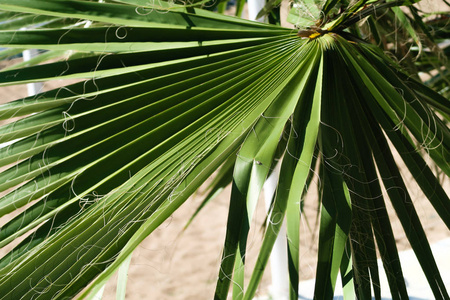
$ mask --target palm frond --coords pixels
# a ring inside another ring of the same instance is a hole
[[[39,299],[85,297],[101,288],[109,277],[128,259],[135,248],[194,193],[207,178],[225,162],[234,167],[227,230],[215,299],[226,299],[232,285],[234,299],[251,299],[256,291],[283,218],[287,220],[289,268],[291,300],[298,296],[300,203],[309,177],[317,161],[320,165],[321,207],[316,297],[332,296],[340,270],[346,291],[353,282],[355,294],[361,298],[380,297],[378,268],[376,264],[377,248],[383,261],[392,294],[402,298],[407,296],[390,221],[386,211],[386,200],[392,203],[421,265],[436,299],[449,299],[411,199],[388,145],[389,140],[401,155],[407,167],[446,225],[450,225],[449,197],[415,146],[420,145],[446,175],[450,174],[449,157],[450,133],[446,123],[450,105],[447,99],[406,75],[380,49],[336,28],[351,21],[344,19],[308,38],[302,38],[290,29],[238,19],[195,8],[163,3],[157,7],[140,0],[96,2],[86,1],[0,0],[0,7],[9,18],[21,18],[21,13],[62,20],[75,18],[92,21],[92,26],[47,27],[16,31],[8,25],[0,29],[0,46],[15,49],[36,48],[50,50],[40,58],[74,50],[76,55],[66,60],[26,66],[0,72],[2,86],[76,77],[84,81],[0,105],[0,119],[9,121],[0,128],[0,167],[6,168],[0,175],[0,212],[2,216],[24,209],[0,229],[0,245],[5,246],[24,236],[24,240],[0,260],[0,293],[6,299]],[[269,215],[258,260],[248,283],[244,281],[247,238],[253,214],[263,183],[281,156],[281,175]],[[280,137],[287,134],[287,143]]]

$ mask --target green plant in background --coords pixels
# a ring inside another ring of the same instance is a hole
[[[387,20],[401,19],[399,30],[411,38],[411,45],[422,47],[421,31],[430,33],[429,43],[437,43],[418,10],[406,18],[399,6],[413,4],[407,1],[305,1],[294,4],[288,19],[300,28],[296,30],[225,16],[190,5],[139,0],[94,1],[72,0],[0,0],[0,46],[10,48],[0,52],[0,58],[7,58],[27,48],[48,50],[33,60],[0,72],[1,86],[60,79],[81,78],[81,82],[0,105],[0,118],[11,121],[0,128],[0,165],[7,167],[0,175],[0,214],[7,215],[25,207],[0,229],[1,247],[27,236],[0,261],[0,295],[5,299],[61,299],[92,296],[127,259],[140,242],[169,217],[216,170],[222,166],[211,191],[233,182],[226,237],[214,299],[226,299],[231,288],[234,299],[252,299],[260,280],[284,215],[287,221],[289,269],[291,300],[298,296],[300,202],[313,178],[320,183],[320,229],[315,298],[330,299],[340,270],[346,297],[381,299],[376,248],[381,256],[393,299],[408,298],[385,200],[392,203],[436,299],[449,299],[421,224],[388,142],[399,152],[407,168],[446,225],[450,225],[450,199],[423,158],[426,151],[440,171],[449,176],[449,99],[416,80],[416,73],[431,65],[440,70],[442,55],[429,56],[428,63],[418,59],[413,71],[388,58],[383,51],[392,49],[381,31],[391,24],[375,17],[382,13]],[[269,214],[260,252],[249,283],[244,281],[247,234],[262,185],[277,161],[281,160],[281,174]],[[260,15],[270,13],[279,3],[270,1]]]

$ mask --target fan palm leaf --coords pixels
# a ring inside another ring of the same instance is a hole
[[[389,139],[446,225],[450,225],[449,198],[416,146],[421,146],[445,174],[450,175],[449,157],[450,133],[445,121],[450,112],[448,100],[405,74],[377,48],[340,30],[348,19],[337,19],[336,30],[318,31],[305,39],[290,29],[233,18],[191,7],[178,6],[162,2],[156,6],[139,0],[101,3],[86,1],[0,0],[0,7],[11,21],[0,32],[0,46],[16,49],[34,48],[55,51],[76,51],[80,53],[65,60],[0,71],[1,86],[57,79],[83,79],[77,83],[0,105],[0,118],[8,122],[0,128],[0,164],[6,168],[0,175],[0,214],[6,215],[25,208],[0,229],[0,245],[5,246],[24,236],[24,240],[0,260],[0,294],[5,299],[38,299],[84,297],[98,290],[129,256],[137,246],[176,210],[223,162],[234,166],[232,191],[225,242],[215,298],[226,299],[231,285],[234,299],[251,299],[255,293],[283,218],[287,220],[289,267],[292,300],[298,296],[300,202],[315,163],[319,160],[322,195],[316,297],[327,298],[333,296],[336,279],[340,270],[346,284],[353,283],[357,298],[370,298],[372,286],[376,298],[380,299],[376,248],[378,248],[388,276],[391,292],[396,299],[408,297],[385,201],[391,201],[437,299],[449,299],[432,254],[426,236],[388,144]],[[253,214],[263,183],[281,156],[281,176],[271,207],[260,253],[250,281],[244,282],[246,243]],[[25,18],[36,15],[70,25],[29,29],[17,32],[14,20],[24,12]],[[77,19],[93,21],[90,27],[79,26]]]

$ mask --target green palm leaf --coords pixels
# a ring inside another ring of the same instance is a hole
[[[149,5],[147,1],[108,1],[101,3],[88,1],[0,0],[3,17],[11,21],[0,25],[0,45],[14,49],[38,48],[52,51],[43,54],[33,63],[0,72],[2,86],[73,77],[84,81],[0,105],[0,119],[7,120],[0,130],[0,166],[5,167],[0,176],[0,212],[2,216],[23,209],[0,229],[0,245],[5,246],[24,236],[24,240],[0,260],[0,294],[6,299],[37,299],[85,297],[101,288],[107,280],[122,264],[126,265],[133,250],[197,190],[208,177],[226,161],[225,171],[213,192],[230,180],[229,171],[234,164],[233,184],[223,256],[218,278],[215,299],[226,299],[232,284],[234,299],[250,299],[254,296],[284,216],[287,221],[289,268],[291,300],[298,296],[300,203],[316,161],[320,162],[321,206],[316,298],[329,298],[333,295],[339,270],[347,291],[352,282],[359,298],[381,297],[375,247],[379,249],[388,278],[391,293],[400,299],[407,295],[385,201],[392,202],[436,298],[449,299],[438,271],[423,229],[401,175],[388,147],[388,138],[401,154],[406,166],[446,224],[450,224],[449,198],[415,145],[420,144],[444,173],[449,174],[450,132],[444,120],[448,114],[449,101],[418,82],[409,80],[379,49],[340,30],[350,19],[344,18],[327,29],[338,28],[337,32],[319,31],[315,38],[302,39],[289,29],[224,16],[200,9],[167,4]],[[281,177],[271,207],[257,264],[248,283],[244,280],[247,237],[253,214],[263,183],[281,155]],[[22,31],[14,30],[37,15],[53,24]],[[39,64],[65,51],[77,52],[66,60]],[[79,26],[74,18],[93,21],[89,27]],[[324,8],[330,13],[337,1],[330,1]],[[382,197],[382,185],[388,190],[388,197]],[[16,50],[9,50],[3,57],[12,56]],[[362,7],[360,3],[352,8],[355,13]],[[288,133],[287,145],[280,137]],[[438,118],[433,109],[443,112]]]

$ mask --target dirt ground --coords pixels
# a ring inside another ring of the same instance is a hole
[[[139,299],[182,300],[212,299],[219,267],[226,227],[230,188],[227,188],[222,194],[204,209],[187,229],[183,228],[191,215],[202,201],[201,193],[194,195],[166,222],[140,245],[134,252],[129,271],[126,299],[135,300]],[[305,217],[302,221],[301,230],[300,260],[301,268],[300,280],[305,280],[314,277],[316,260],[317,244],[317,233],[315,229],[315,217],[317,213],[317,201],[312,197],[305,201]],[[413,187],[412,195],[415,205],[431,243],[450,237],[449,231],[417,187]],[[265,217],[264,201],[260,201],[255,217],[253,229],[250,235],[249,243],[248,265],[253,265],[259,247],[263,221]],[[0,103],[26,96],[26,86],[0,87]],[[410,248],[405,235],[392,209],[390,213],[399,249],[404,250]],[[266,295],[271,282],[269,268],[264,275],[258,295]],[[106,286],[103,299],[115,299],[115,277]],[[62,84],[60,81],[46,84],[45,89],[53,88]],[[444,184],[446,191],[450,191],[450,183],[447,177]]]

